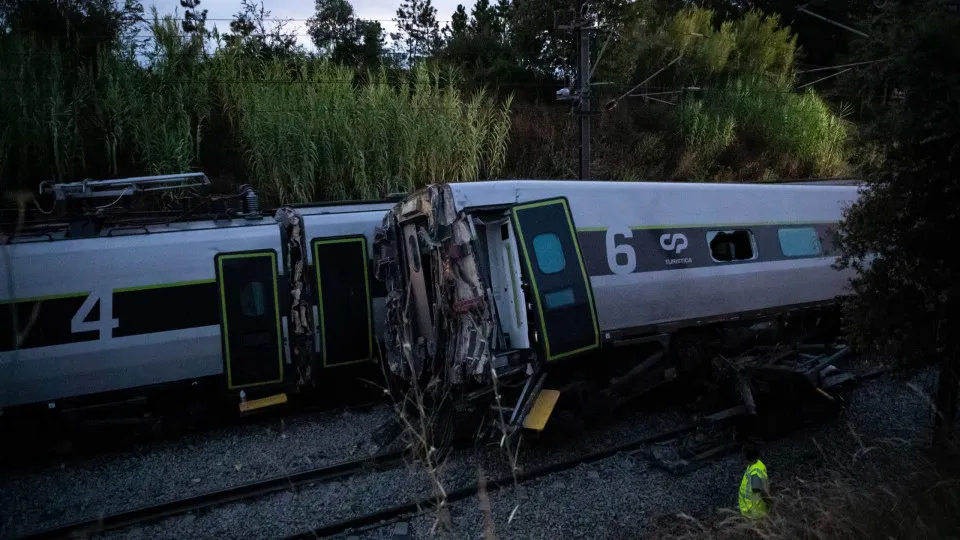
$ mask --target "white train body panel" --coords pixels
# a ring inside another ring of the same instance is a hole
[[[850,292],[847,286],[851,274],[832,269],[836,254],[828,249],[821,258],[788,258],[761,248],[758,260],[715,265],[706,253],[698,253],[689,264],[666,265],[663,261],[690,255],[695,242],[706,243],[705,238],[691,237],[689,230],[774,229],[796,224],[837,224],[843,217],[843,210],[857,199],[858,187],[852,186],[542,181],[456,184],[452,186],[458,209],[566,197],[574,220],[594,294],[600,330],[609,331],[706,318],[765,309],[772,307],[827,301]],[[606,242],[611,234],[632,234],[632,238],[616,237],[616,245],[633,244],[630,256],[638,262],[632,266],[607,260],[616,250]],[[661,248],[659,236],[677,233],[687,236],[688,247],[679,254]],[[642,246],[636,241],[644,234],[656,237]]]
[[[127,325],[152,324],[146,320],[183,317],[176,311],[161,318],[156,309],[210,310],[210,306],[195,306],[192,302],[216,302],[216,297],[193,298],[185,296],[173,305],[139,304],[137,313],[116,309],[120,295],[131,289],[150,290],[164,285],[189,284],[214,286],[215,272],[213,257],[216,253],[262,249],[281,250],[276,225],[266,225],[240,227],[216,228],[99,238],[86,238],[55,242],[24,243],[5,246],[16,263],[0,271],[0,280],[6,283],[11,272],[16,298],[31,298],[90,293],[89,302],[101,300],[94,313],[79,317],[88,321],[102,319],[109,313],[115,319],[113,330],[105,326],[95,339],[0,352],[0,406],[10,406],[219,375],[223,372],[220,325],[217,319],[208,319],[209,324],[171,330],[122,335]]]
[[[823,255],[793,258],[776,251],[777,231],[792,224],[815,225],[820,233],[841,220],[843,208],[857,199],[856,186],[645,183],[554,181],[493,181],[450,185],[459,211],[478,208],[499,207],[561,197],[567,200],[593,294],[599,328],[604,340],[654,327],[829,300],[845,293],[849,275],[831,269],[834,257],[825,238]],[[0,309],[17,305],[26,310],[39,297],[43,312],[45,333],[19,349],[0,347],[0,408],[214,376],[225,376],[224,344],[216,255],[267,249],[275,252],[278,280],[288,279],[280,227],[270,215],[258,221],[222,221],[201,220],[146,227],[151,233],[16,243],[0,246]],[[370,259],[376,229],[393,202],[298,207],[308,244],[319,238],[364,237]],[[756,260],[721,263],[712,260],[705,236],[710,230],[747,229],[755,232]],[[94,295],[101,300],[100,315],[109,311],[117,322],[94,332],[84,327],[98,316],[82,316],[71,325],[85,301],[92,305]],[[384,332],[384,295],[370,290],[374,336],[379,340]],[[283,361],[290,362],[286,311],[280,310],[283,328]],[[314,308],[314,330],[318,329],[316,299],[310,298]],[[505,274],[491,281],[504,284],[513,277]],[[306,261],[312,268],[317,264],[310,249]]]

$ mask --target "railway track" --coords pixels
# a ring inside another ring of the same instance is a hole
[[[584,464],[590,464],[620,454],[650,456],[647,452],[654,444],[676,438],[693,432],[704,425],[701,420],[654,435],[641,437],[626,443],[520,473],[515,476],[509,475],[486,481],[485,490],[489,493],[506,486],[528,482],[555,473],[573,469]],[[405,518],[411,519],[428,512],[442,501],[436,497],[428,497],[417,501],[392,507],[303,531],[283,538],[283,540],[312,540],[337,535],[349,531],[357,533],[386,526]],[[738,445],[730,442],[722,442],[692,457],[691,461],[664,467],[676,474],[685,474],[705,464],[711,459],[715,459],[737,449]],[[448,493],[443,502],[447,505],[475,496],[480,488],[477,483]],[[854,377],[846,383],[855,386],[889,372],[888,368],[880,368]]]
[[[72,537],[99,533],[139,524],[147,523],[171,516],[265,495],[315,482],[326,482],[352,475],[394,467],[401,464],[405,455],[403,451],[394,451],[374,455],[370,457],[353,460],[288,475],[279,476],[230,488],[166,502],[156,505],[146,506],[104,517],[76,522],[63,526],[31,533],[21,538],[25,540],[35,540]]]
[[[62,526],[30,533],[20,538],[24,540],[35,540],[74,537],[84,537],[122,528],[154,522],[172,516],[257,497],[313,483],[330,481],[352,475],[388,469],[404,463],[405,451],[394,451],[292,474],[249,483],[235,487],[130,510],[94,519],[79,521]],[[655,435],[643,437],[627,443],[521,473],[515,478],[519,482],[529,481],[549,474],[607,458],[619,453],[635,451],[650,443],[676,436],[696,428],[696,423]],[[418,513],[435,503],[435,499],[425,499],[352,518],[291,536],[289,538],[316,538],[392,520],[411,513]],[[476,493],[476,485],[449,493],[446,500],[452,502],[464,499]],[[487,482],[487,489],[492,492],[515,481],[512,475]]]
[[[588,464],[608,458],[620,453],[633,453],[652,443],[687,433],[696,428],[697,424],[690,424],[655,435],[638,438],[633,441],[520,473],[515,476],[507,475],[486,482],[486,490],[491,493],[510,484],[527,482],[551,474],[571,469],[583,464]],[[298,533],[284,538],[283,540],[310,540],[331,536],[350,530],[359,531],[365,529],[382,527],[402,517],[413,517],[427,512],[441,501],[435,497],[429,497],[417,501],[392,507]],[[448,504],[468,498],[477,494],[479,485],[475,484],[447,493],[444,502]]]
[[[275,477],[230,488],[134,509],[103,517],[75,522],[62,526],[30,533],[21,538],[33,540],[85,536],[156,521],[172,516],[257,497],[313,483],[330,481],[348,476],[393,468],[404,463],[404,451],[392,451],[297,473]],[[618,454],[640,454],[654,445],[693,432],[705,424],[701,420],[653,435],[640,437],[629,442],[519,473],[515,476],[507,475],[486,482],[486,491],[491,492],[514,483],[528,482],[545,476],[602,460]],[[351,530],[357,531],[380,527],[405,517],[413,517],[427,512],[440,501],[434,496],[395,506],[304,531],[288,536],[285,540],[322,538]],[[478,486],[474,484],[448,493],[444,502],[448,504],[469,498],[477,493]],[[705,459],[715,458],[735,448],[726,442],[703,453],[698,457]],[[879,369],[854,377],[848,384],[856,385],[886,373],[888,369]],[[697,467],[693,465],[681,468],[685,472]]]

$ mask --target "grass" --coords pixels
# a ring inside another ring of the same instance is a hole
[[[749,154],[751,147],[767,161],[781,164],[779,172],[784,175],[832,176],[844,169],[849,126],[835,114],[825,102],[811,90],[795,93],[782,86],[744,79],[735,79],[724,85],[708,89],[680,102],[679,111],[684,139],[688,147],[700,153],[706,166],[716,162],[722,153],[732,148],[735,142],[741,142],[742,153]]]
[[[239,57],[228,57],[214,64],[218,80],[264,80],[259,84],[221,85],[222,98],[234,124],[254,185],[282,203],[307,201],[381,197],[392,191],[412,191],[429,183],[440,181],[469,181],[497,174],[503,162],[508,132],[510,99],[500,104],[482,92],[463,97],[456,89],[456,72],[450,71],[444,75],[421,66],[393,87],[384,71],[370,75],[365,81],[355,80],[354,70],[326,62],[299,59],[291,66],[277,59],[257,67]]]
[[[835,539],[912,538],[939,539],[956,538],[960,525],[960,468],[955,461],[956,449],[947,454],[935,454],[916,448],[906,448],[903,441],[888,440],[871,446],[863,445],[844,461],[822,471],[821,476],[807,480],[797,478],[786,482],[774,492],[774,503],[766,519],[752,522],[740,517],[735,509],[724,510],[714,517],[702,521],[684,514],[678,515],[670,528],[656,536],[678,540],[748,538],[779,539]],[[900,460],[892,457],[901,452]]]

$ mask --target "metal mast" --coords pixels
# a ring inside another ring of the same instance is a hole
[[[591,96],[590,89],[591,85],[590,76],[591,72],[590,59],[590,37],[595,28],[592,24],[592,19],[589,15],[585,15],[583,1],[579,0],[578,8],[569,24],[557,25],[557,29],[575,30],[578,36],[579,48],[578,76],[579,82],[576,94],[571,97],[569,89],[563,89],[557,93],[557,98],[561,100],[577,99],[577,116],[579,131],[579,179],[584,180],[590,179],[591,131]]]

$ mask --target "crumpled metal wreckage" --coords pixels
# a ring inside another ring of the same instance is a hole
[[[415,193],[386,214],[376,233],[374,244],[376,265],[375,276],[387,284],[385,358],[391,372],[407,381],[418,380],[426,370],[450,385],[462,384],[470,376],[480,381],[491,360],[490,337],[494,329],[489,300],[482,282],[478,262],[471,243],[472,233],[467,214],[456,211],[452,193],[446,184],[430,186]],[[409,256],[402,260],[394,247],[402,245]]]

